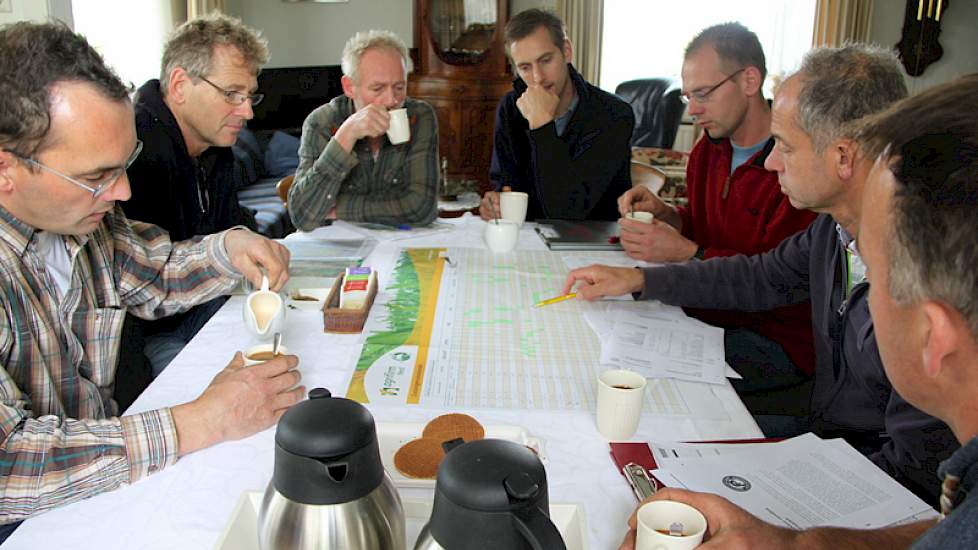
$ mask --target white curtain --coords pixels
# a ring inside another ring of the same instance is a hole
[[[873,0],[817,0],[816,12],[812,43],[813,47],[825,46],[838,47],[847,42],[869,42],[873,5]]]
[[[556,0],[556,11],[566,25],[568,35],[573,47],[573,64],[587,81],[597,85],[600,73],[601,47],[603,24],[604,0]]]
[[[226,13],[226,4],[225,0],[187,0],[187,14],[188,20],[203,16],[215,11]]]

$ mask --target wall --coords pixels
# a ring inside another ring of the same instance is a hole
[[[10,7],[11,12],[0,12],[0,25],[25,20],[44,21],[48,19],[49,11],[47,2],[36,0],[6,0],[4,3]]]
[[[227,0],[227,12],[240,18],[246,23],[261,30],[269,42],[271,53],[270,67],[310,66],[339,64],[343,46],[354,32],[373,28],[388,29],[399,35],[410,48],[413,44],[413,0],[351,0],[345,3],[287,3],[280,0]]]
[[[941,32],[939,40],[945,51],[941,59],[927,67],[920,77],[907,77],[908,86],[912,94],[937,84],[943,83],[963,74],[978,72],[978,32],[975,32],[975,23],[978,19],[978,0],[958,0],[950,2],[946,14],[941,19]],[[871,36],[872,41],[886,47],[892,48],[899,42],[904,18],[904,2],[895,0],[876,0],[872,19]]]

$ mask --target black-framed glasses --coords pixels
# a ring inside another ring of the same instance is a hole
[[[246,100],[250,100],[252,106],[258,105],[264,99],[264,94],[246,94],[236,91],[225,89],[208,80],[207,78],[200,76],[199,78],[223,94],[225,102],[231,105],[238,106],[243,104]]]
[[[705,103],[710,101],[710,95],[724,84],[732,80],[737,75],[745,70],[747,68],[741,68],[728,76],[718,83],[705,90],[698,90],[691,92],[682,93],[680,97],[684,104],[688,104],[691,99],[696,101],[699,103]]]
[[[93,198],[97,198],[113,186],[121,175],[129,168],[139,155],[143,147],[143,142],[140,140],[136,140],[136,145],[133,151],[125,162],[124,166],[118,167],[108,171],[101,177],[96,180],[86,183],[67,175],[32,158],[10,149],[3,149],[7,152],[10,153],[23,161],[55,175],[87,191],[92,193]]]

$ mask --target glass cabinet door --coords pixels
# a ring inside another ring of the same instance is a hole
[[[490,46],[496,29],[497,19],[496,0],[432,0],[429,21],[434,48],[439,58],[449,64],[467,64],[478,63]]]

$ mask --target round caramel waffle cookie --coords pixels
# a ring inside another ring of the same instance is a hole
[[[394,464],[397,470],[407,477],[422,479],[434,479],[439,465],[445,455],[439,440],[422,438],[410,441],[401,447],[394,455]]]
[[[484,439],[485,433],[484,427],[473,417],[458,413],[453,413],[436,417],[425,426],[422,436],[442,442],[460,438],[467,442]]]

